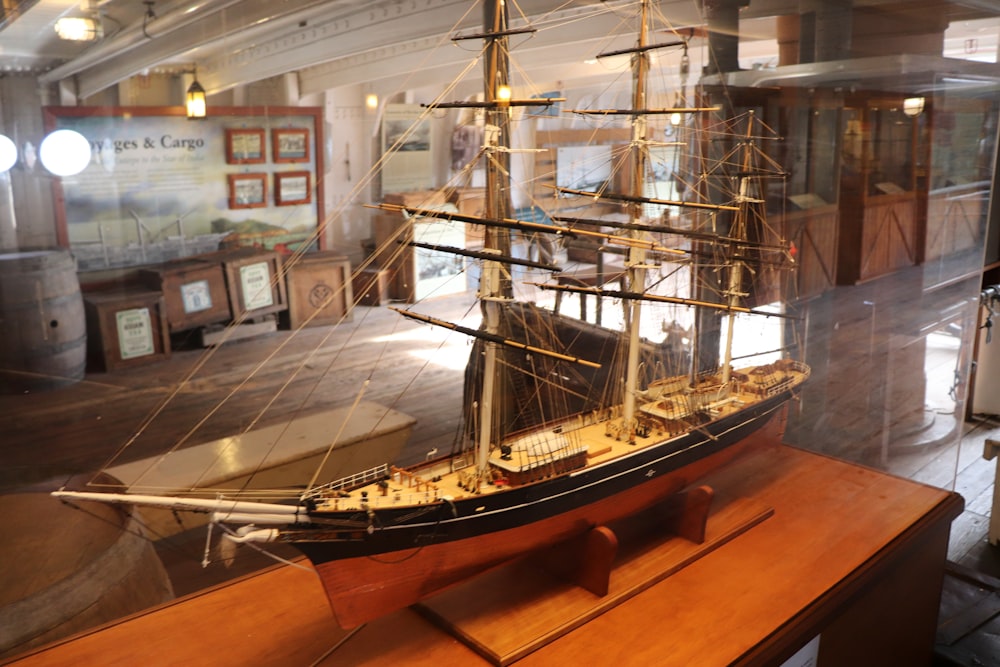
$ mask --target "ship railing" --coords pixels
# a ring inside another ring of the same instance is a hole
[[[774,364],[775,372],[753,377],[751,381],[743,383],[742,390],[751,394],[763,397],[770,397],[781,393],[785,391],[796,382],[793,372],[808,378],[810,371],[809,367],[805,364],[796,360],[784,359]]]
[[[313,488],[305,492],[302,497],[303,499],[316,498],[333,492],[349,490],[385,479],[389,476],[389,464],[380,464],[380,465],[331,482]]]
[[[388,485],[373,493],[369,493],[363,497],[356,493],[343,497],[335,496],[324,498],[320,505],[324,509],[329,509],[334,511],[388,508],[399,506],[418,506],[437,502],[446,497],[440,489],[425,487],[420,493],[397,488]]]
[[[810,373],[810,367],[806,363],[796,360],[790,360],[789,366],[795,371],[801,374],[808,376]]]

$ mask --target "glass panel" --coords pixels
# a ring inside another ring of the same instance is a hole
[[[670,296],[642,311],[641,383],[666,372],[685,393],[669,426],[697,431],[721,405],[697,390],[697,374],[726,358],[728,311],[736,310],[733,367],[793,357],[810,365],[812,375],[791,406],[783,443],[953,489],[999,410],[989,323],[1000,308],[1000,214],[995,203],[1000,80],[996,65],[1000,15],[988,1],[920,3],[922,21],[905,2],[658,3],[684,26],[707,26],[720,17],[699,14],[698,7],[741,6],[723,32],[700,27],[657,32],[672,48],[651,50],[644,114],[618,112],[632,105],[631,55],[622,52],[598,59],[595,44],[628,50],[635,35],[607,35],[610,23],[628,24],[631,3],[586,3],[527,2],[525,22],[541,19],[536,41],[490,89],[482,83],[479,41],[452,43],[451,35],[481,32],[478,15],[445,1],[401,12],[399,1],[303,3],[160,3],[113,0],[60,6],[59,13],[86,21],[81,43],[56,36],[49,2],[4,2],[0,23],[0,422],[0,493],[91,477],[122,449],[126,466],[169,450],[225,441],[314,412],[348,409],[362,397],[420,416],[394,461],[404,466],[435,459],[467,436],[466,361],[479,347],[388,318],[384,304],[414,302],[477,329],[482,274],[499,286],[489,301],[510,310],[505,291],[572,321],[573,345],[603,356],[600,372],[524,361],[535,388],[559,382],[572,386],[572,398],[531,393],[537,413],[580,406],[626,386],[617,343],[638,291]],[[618,191],[683,202],[675,205],[555,191],[558,187]],[[220,566],[200,578],[181,573],[174,589],[183,593],[233,575]],[[726,123],[751,110],[763,127],[745,143]],[[317,324],[349,327],[293,331],[292,324],[331,304],[338,311]],[[744,144],[761,149],[769,177],[748,176]],[[627,222],[642,235],[644,254],[609,236]],[[354,362],[369,355],[394,367],[357,380]],[[497,223],[423,224],[429,210]],[[647,154],[649,182],[635,190],[629,158]],[[302,338],[343,346],[305,359],[298,345]],[[183,104],[206,90],[205,118],[189,118]],[[482,271],[486,245],[503,252],[503,269]],[[639,264],[647,282],[631,292],[626,283],[627,263]],[[745,237],[731,237],[736,210],[752,220]],[[975,451],[960,448],[963,431],[980,429]],[[168,516],[153,519],[156,529],[187,534]],[[53,144],[57,130],[79,133],[69,144]],[[273,374],[256,369],[259,356],[282,367]],[[200,559],[204,533],[183,549]],[[501,108],[491,101],[501,87],[513,97]],[[219,462],[239,464],[238,452],[226,448]],[[851,23],[819,10],[835,3]],[[350,521],[339,536],[352,540],[360,530]],[[538,289],[551,276],[564,291]],[[416,376],[436,372],[428,388]],[[493,151],[501,135],[512,145]],[[441,106],[453,98],[471,107]]]

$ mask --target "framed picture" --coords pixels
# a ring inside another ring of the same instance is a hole
[[[311,203],[310,171],[295,171],[291,172],[274,173],[275,204],[279,206],[306,204]]]
[[[267,203],[267,176],[263,173],[252,173],[248,174],[228,174],[229,192],[229,209],[235,209],[265,207]]]
[[[310,161],[309,138],[309,130],[304,128],[272,129],[272,143],[273,161],[277,163],[285,163],[306,162]]]
[[[264,163],[266,158],[265,153],[266,148],[265,139],[265,133],[263,129],[226,129],[226,161],[230,164],[245,164]]]

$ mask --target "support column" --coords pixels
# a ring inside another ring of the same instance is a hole
[[[738,57],[739,33],[739,10],[749,4],[743,0],[701,0],[703,15],[708,27],[709,55],[708,62],[704,69],[704,74],[708,75],[739,70]]]

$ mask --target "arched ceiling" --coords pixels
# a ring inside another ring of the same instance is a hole
[[[290,72],[297,72],[301,94],[362,83],[385,90],[413,89],[451,78],[469,59],[470,46],[449,44],[456,31],[478,31],[482,12],[472,0],[176,0],[170,1],[96,0],[89,10],[81,9],[78,0],[29,0],[7,15],[0,34],[0,70],[37,72],[41,83],[67,85],[78,98],[88,97],[132,76],[153,70],[182,70],[197,66],[198,79],[210,94]],[[607,37],[619,26],[624,0],[562,2],[554,0],[520,0],[509,5],[512,18],[527,17],[539,32],[518,42],[518,63],[530,63],[529,79],[543,86],[555,81],[598,79],[614,74],[584,63],[599,51],[617,46]],[[746,6],[741,12],[741,57],[774,58],[774,16],[801,12],[804,0],[742,0]],[[104,29],[103,39],[89,45],[74,45],[54,37],[53,24],[60,15],[100,14]],[[990,0],[934,1],[920,3],[958,19],[1000,15],[1000,3]],[[701,0],[674,0],[656,3],[675,27],[702,25]],[[885,4],[888,0],[854,0],[855,6]]]

